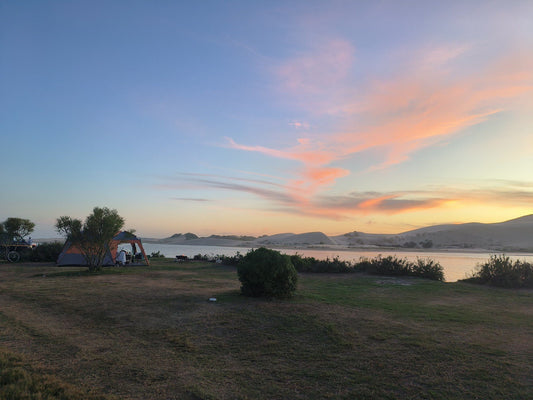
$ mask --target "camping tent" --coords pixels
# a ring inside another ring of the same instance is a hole
[[[130,244],[132,248],[133,262],[137,260],[149,266],[149,262],[140,239],[131,233],[123,231],[113,237],[109,242],[103,264],[105,266],[115,265],[118,247],[121,244]],[[86,265],[86,261],[79,247],[67,241],[64,246],[62,251],[57,260],[57,265]]]

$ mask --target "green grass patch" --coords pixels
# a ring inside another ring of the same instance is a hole
[[[175,263],[171,260],[157,260],[149,267],[127,267],[120,270],[79,275],[80,269],[49,266],[12,268],[0,265],[0,348],[5,359],[6,383],[25,382],[30,394],[13,398],[46,398],[40,382],[55,382],[75,399],[90,387],[93,395],[137,399],[325,399],[386,399],[409,398],[446,399],[480,398],[478,399],[532,398],[533,354],[533,292],[455,283],[446,283],[404,276],[387,277],[364,274],[300,274],[295,297],[286,300],[250,298],[240,295],[236,268],[205,262]]]
[[[89,388],[81,389],[72,385],[68,384],[54,376],[44,374],[32,367],[19,356],[0,348],[0,398],[6,400],[23,400],[21,399],[36,400],[113,400],[117,397],[95,393]]]

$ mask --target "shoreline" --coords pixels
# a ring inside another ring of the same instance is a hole
[[[246,243],[241,242],[229,243],[226,242],[216,243],[210,241],[209,243],[193,240],[177,243],[172,243],[162,240],[143,239],[143,243],[152,244],[206,247],[224,247],[247,248],[255,248],[264,247],[281,250],[285,249],[300,250],[335,251],[350,252],[377,252],[381,251],[388,252],[413,253],[413,252],[428,253],[443,253],[486,254],[506,254],[510,255],[515,254],[533,255],[533,249],[520,249],[504,248],[504,249],[447,247],[440,248],[436,247],[430,248],[411,248],[388,246],[361,246],[356,247],[337,245],[316,245],[312,244],[306,245],[299,244],[263,243],[256,243],[252,242]]]

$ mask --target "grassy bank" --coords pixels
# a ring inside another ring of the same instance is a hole
[[[177,264],[170,261],[157,261],[151,268],[109,269],[101,275],[86,275],[81,268],[58,268],[51,266],[0,265],[0,360],[5,359],[4,370],[16,368],[37,381],[43,377],[76,393],[89,393],[96,398],[147,399],[290,399],[355,398],[367,399],[426,398],[431,399],[476,398],[482,399],[533,398],[533,315],[533,291],[481,287],[462,283],[444,283],[412,278],[391,278],[352,274],[301,274],[295,298],[283,302],[245,298],[239,295],[239,282],[234,268],[204,263]],[[218,302],[208,302],[209,297],[216,297]]]

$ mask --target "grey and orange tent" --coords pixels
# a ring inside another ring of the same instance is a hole
[[[118,246],[121,244],[130,244],[132,248],[133,261],[150,265],[141,241],[138,237],[129,232],[121,231],[110,240],[103,263],[104,266],[110,266],[115,265],[117,256]],[[86,261],[79,247],[67,241],[64,246],[57,260],[57,265],[87,265]]]

